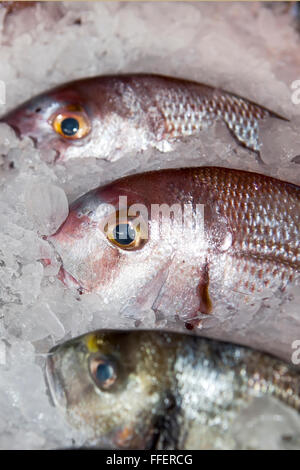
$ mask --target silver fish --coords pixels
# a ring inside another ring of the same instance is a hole
[[[80,430],[84,438],[85,445],[124,449],[164,448],[183,449],[190,448],[217,448],[220,440],[224,441],[225,445],[234,448],[236,444],[227,439],[230,427],[241,411],[250,406],[258,397],[271,396],[295,410],[300,411],[300,370],[262,353],[242,347],[197,337],[173,333],[148,331],[109,331],[101,330],[74,339],[52,349],[48,356],[46,369],[48,382],[54,403],[62,409],[71,425]]]

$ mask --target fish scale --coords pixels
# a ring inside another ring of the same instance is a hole
[[[235,221],[233,227],[244,248],[252,255],[262,254],[282,258],[288,263],[292,264],[299,269],[299,238],[297,234],[298,230],[299,210],[299,188],[295,187],[295,191],[288,191],[288,185],[268,185],[268,179],[260,175],[254,180],[250,173],[232,173],[232,180],[223,179],[222,174],[226,170],[219,169],[215,176],[212,170],[204,171],[206,183],[211,178],[211,185],[219,190],[221,194],[227,194],[219,199],[221,204],[217,206],[217,211],[225,213],[230,220]],[[291,210],[278,212],[279,205],[284,203],[286,207],[290,206]],[[250,225],[238,223],[242,216],[246,216]],[[255,189],[258,182],[261,186],[260,190]],[[271,237],[265,238],[265,229]],[[285,250],[281,254],[283,245]],[[291,259],[291,253],[295,258]],[[251,226],[251,235],[249,232]]]
[[[229,95],[215,95],[210,99],[202,99],[197,96],[184,97],[183,92],[175,91],[161,106],[162,113],[166,121],[167,132],[174,137],[182,135],[186,136],[195,134],[204,127],[210,127],[216,120],[216,118],[223,120],[239,141],[247,147],[255,151],[259,151],[260,147],[258,132],[258,121],[270,115],[268,111],[260,108],[239,98],[233,97]],[[158,96],[157,101],[159,103],[162,97]]]

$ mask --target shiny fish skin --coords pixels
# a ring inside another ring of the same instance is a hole
[[[89,157],[116,160],[126,153],[142,151],[152,147],[164,152],[172,150],[174,142],[187,136],[197,135],[219,120],[223,121],[240,144],[257,153],[261,149],[258,134],[260,121],[271,118],[282,118],[264,108],[236,95],[208,86],[193,82],[160,76],[140,74],[136,75],[102,76],[71,82],[44,93],[28,101],[2,118],[2,122],[8,123],[22,136],[30,136],[45,156],[53,149],[57,161],[66,161],[71,159]],[[53,118],[69,105],[81,107],[89,122],[91,130],[87,135],[79,139],[71,140],[57,133],[52,126]]]
[[[170,327],[178,317],[182,325],[205,327],[210,318],[230,318],[233,325],[245,313],[249,329],[252,325],[250,312],[256,302],[258,306],[266,299],[283,292],[287,286],[298,282],[300,266],[299,239],[300,187],[255,173],[214,167],[193,168],[164,170],[129,176],[90,192],[80,198],[71,205],[68,218],[56,233],[48,239],[55,249],[62,263],[60,278],[67,286],[79,288],[81,293],[95,292],[99,294],[99,303],[103,302],[118,307],[121,313],[134,312],[137,320],[142,309],[152,308],[156,315],[158,324],[162,317]],[[148,210],[149,237],[140,248],[128,251],[112,243],[103,231],[103,226],[109,222],[113,209],[118,207],[119,196],[127,196],[128,207],[135,203],[143,204]],[[187,203],[192,206],[194,217],[196,204],[204,204],[204,232],[190,224],[185,231],[181,230],[177,219],[165,218],[166,233],[161,237],[161,220],[159,214],[151,214],[151,204],[166,204],[170,206],[176,203],[181,207]],[[266,331],[266,336],[259,345],[261,349],[273,347]],[[250,341],[247,332],[238,342]],[[236,336],[228,336],[226,340],[233,341]],[[223,331],[216,327],[212,334]]]
[[[249,406],[257,397],[271,396],[300,412],[300,371],[268,355],[242,347],[197,337],[172,333],[148,331],[109,331],[101,330],[69,341],[51,350],[47,360],[46,372],[51,394],[56,405],[61,407],[70,423],[81,431],[86,445],[126,449],[155,447],[173,449],[188,449],[192,441],[195,448],[217,448],[221,439],[225,447],[235,448],[236,442],[229,440],[228,430],[241,411]],[[106,390],[94,380],[91,365],[99,359],[104,363],[114,364],[115,382]]]

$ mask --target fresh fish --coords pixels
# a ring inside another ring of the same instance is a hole
[[[101,303],[114,305],[122,314],[133,313],[138,320],[141,311],[151,309],[155,312],[158,324],[161,320],[169,325],[178,320],[180,325],[206,327],[214,334],[224,334],[224,319],[230,319],[232,332],[238,333],[241,322],[248,328],[255,324],[250,320],[264,300],[283,294],[286,287],[299,281],[300,257],[299,245],[300,187],[259,174],[217,167],[164,170],[129,176],[89,192],[71,204],[68,217],[56,233],[48,238],[62,264],[59,277],[67,286],[78,288],[80,293],[97,292]],[[260,348],[271,348],[280,344],[266,341],[271,330],[269,323],[264,337],[256,336]],[[251,341],[245,331],[239,342]],[[298,335],[294,339],[300,339],[300,324],[298,323]],[[229,333],[228,340],[237,339]],[[290,334],[297,334],[294,326]]]
[[[52,349],[47,358],[46,373],[53,401],[66,413],[67,420],[82,433],[86,445],[125,449],[158,447],[171,449],[210,448],[226,447],[233,448],[237,445],[230,433],[231,425],[241,412],[261,396],[273,396],[275,401],[281,401],[291,408],[300,411],[300,371],[285,363],[256,351],[242,347],[193,336],[173,333],[149,331],[107,331],[101,330],[74,339]]]
[[[198,134],[212,125],[218,120],[222,120],[240,144],[257,153],[260,148],[258,132],[260,121],[278,116],[264,108],[233,94],[208,86],[193,82],[160,76],[138,75],[106,76],[90,78],[71,82],[35,97],[1,119],[12,126],[22,136],[31,136],[39,149],[46,153],[53,149],[57,160],[62,161],[77,158],[91,157],[115,160],[125,153],[138,152],[153,147],[165,152],[172,149],[172,143],[184,137]]]

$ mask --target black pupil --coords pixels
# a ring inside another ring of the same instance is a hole
[[[135,237],[135,230],[128,224],[120,224],[115,227],[115,228],[113,232],[114,237],[117,242],[122,245],[128,245],[134,241]]]
[[[114,373],[113,367],[109,364],[105,363],[102,363],[98,365],[96,373],[97,379],[100,382],[105,382],[113,377]]]
[[[67,118],[63,120],[61,124],[61,129],[64,134],[68,136],[72,136],[76,134],[78,132],[79,128],[79,124],[77,119],[73,118]]]

